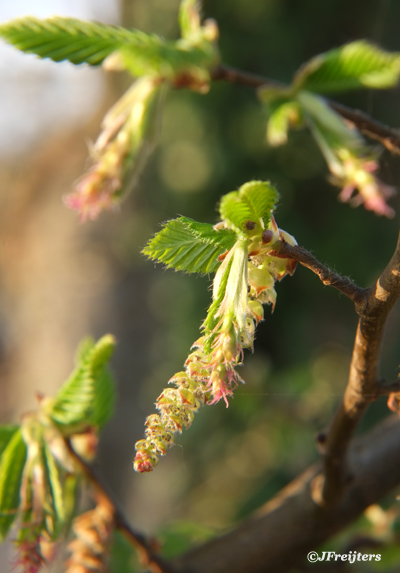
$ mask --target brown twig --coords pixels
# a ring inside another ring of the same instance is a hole
[[[395,252],[392,258],[375,285],[369,290],[364,302],[358,309],[360,316],[353,351],[348,381],[342,402],[331,423],[324,446],[325,454],[325,478],[321,491],[323,503],[335,503],[342,495],[349,477],[346,461],[347,450],[355,430],[365,411],[372,400],[380,395],[382,386],[379,382],[378,372],[383,335],[386,322],[389,314],[394,304],[400,296],[400,237]]]
[[[262,507],[251,517],[226,534],[210,541],[177,558],[173,563],[179,573],[243,573],[287,573],[296,569],[298,564],[305,563],[308,551],[319,551],[319,546],[360,516],[365,509],[386,495],[400,483],[400,423],[397,416],[392,416],[370,433],[354,442],[350,450],[349,465],[354,475],[354,479],[337,504],[321,508],[315,505],[311,493],[313,482],[322,470],[322,464],[317,464],[309,468]]]
[[[89,483],[94,487],[95,491],[108,501],[114,507],[115,523],[117,528],[137,551],[142,564],[150,568],[153,573],[175,573],[175,569],[167,562],[155,552],[150,541],[141,533],[136,531],[130,526],[125,517],[123,511],[119,508],[118,504],[111,493],[103,478],[95,467],[88,465],[74,450],[69,440],[66,440],[67,447],[71,455]]]
[[[400,133],[379,122],[372,118],[362,111],[353,109],[333,101],[327,100],[328,105],[344,118],[352,123],[364,135],[377,141],[386,147],[390,151],[400,155]],[[276,81],[253,74],[224,65],[221,65],[214,68],[211,73],[212,80],[224,80],[230,83],[235,83],[245,85],[257,89],[262,87],[283,88],[288,87]]]
[[[358,287],[349,277],[343,277],[331,270],[326,266],[321,263],[307,250],[297,245],[293,246],[282,240],[274,245],[274,250],[281,255],[285,255],[293,258],[298,261],[301,265],[309,269],[318,276],[324,285],[331,286],[344,294],[357,305],[360,305],[364,300],[368,290]]]

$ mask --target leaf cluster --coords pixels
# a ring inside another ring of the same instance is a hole
[[[0,427],[0,539],[4,539],[17,516],[21,516],[22,526],[19,536],[20,540],[24,538],[27,524],[36,522],[36,527],[43,528],[51,538],[57,538],[61,533],[75,505],[75,490],[68,485],[75,473],[74,465],[69,458],[64,439],[77,432],[81,432],[90,427],[100,429],[112,416],[115,399],[114,383],[107,365],[111,357],[115,344],[114,338],[108,334],[95,343],[90,339],[84,340],[78,351],[76,368],[60,389],[54,398],[46,398],[41,401],[39,412],[25,416],[21,425],[6,425]],[[37,523],[37,517],[33,512],[43,515],[43,522]],[[39,481],[37,475],[43,476]],[[39,507],[37,501],[31,501],[40,499]]]

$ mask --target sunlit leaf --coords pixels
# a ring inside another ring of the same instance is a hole
[[[239,233],[245,233],[245,226],[248,221],[258,224],[262,221],[267,224],[271,216],[271,210],[275,208],[276,203],[278,199],[278,194],[275,188],[269,182],[257,181],[253,181],[243,185],[238,191],[232,192],[224,196],[220,205],[220,211],[221,219],[229,225],[229,227]]]
[[[151,36],[138,31],[100,23],[86,22],[70,18],[55,17],[43,20],[29,16],[24,18],[14,20],[0,26],[0,36],[8,42],[24,52],[33,53],[43,58],[49,58],[56,61],[68,60],[74,64],[87,63],[93,65],[101,64],[105,58],[125,45],[129,45],[141,50],[152,49],[160,44],[161,40],[156,36]]]
[[[7,446],[13,436],[20,426],[18,425],[3,425],[5,426],[0,426],[0,455],[1,455]]]
[[[19,428],[13,435],[2,455],[0,459],[0,540],[4,540],[17,514],[20,502],[20,488],[22,476],[26,458],[27,449]]]
[[[267,127],[267,141],[272,146],[278,146],[286,143],[288,135],[289,128],[293,125],[300,123],[302,114],[301,113],[301,109],[297,101],[284,101],[274,106],[269,116]]]
[[[55,460],[49,448],[45,442],[44,444],[44,455],[46,464],[48,479],[53,500],[53,506],[55,518],[55,535],[58,534],[65,520],[65,512],[63,494],[63,487],[60,481],[60,474]]]
[[[303,66],[296,75],[293,84],[296,90],[303,89],[320,93],[326,93],[358,89],[365,87],[377,89],[390,88],[398,83],[400,72],[400,54],[387,52],[365,41],[357,41],[348,44],[315,57]]]
[[[64,426],[73,426],[78,425],[82,426],[95,425],[100,421],[105,421],[110,417],[114,400],[111,388],[111,380],[105,376],[105,369],[114,349],[115,341],[111,335],[107,335],[102,338],[89,350],[86,344],[80,363],[70,377],[60,389],[55,398],[49,413],[53,420]]]
[[[198,32],[201,24],[200,13],[200,2],[197,0],[182,0],[181,3],[179,13],[179,23],[180,25],[182,38],[189,38]]]
[[[215,230],[211,224],[199,223],[184,216],[166,223],[164,227],[148,244],[142,252],[151,259],[166,264],[166,266],[191,273],[209,273],[215,271],[221,262],[217,258],[234,245],[236,238],[235,233],[225,229]]]

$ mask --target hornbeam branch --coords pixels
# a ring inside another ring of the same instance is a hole
[[[173,563],[179,573],[249,573],[287,573],[307,562],[307,552],[318,550],[318,546],[360,516],[365,509],[386,495],[400,483],[400,423],[397,416],[393,415],[370,433],[353,443],[350,451],[349,466],[355,477],[337,504],[321,508],[314,503],[312,492],[314,485],[323,470],[322,464],[318,463],[308,469],[257,511],[255,515],[228,533],[203,545],[176,559]]]
[[[327,102],[337,113],[357,127],[358,130],[366,136],[377,141],[386,147],[390,151],[400,155],[400,133],[379,122],[372,118],[362,111],[353,109],[328,99]],[[266,87],[274,87],[281,88],[285,86],[279,82],[224,65],[221,65],[214,68],[211,73],[212,80],[223,80],[232,83],[240,84],[255,88]]]
[[[348,381],[343,399],[330,425],[324,447],[325,469],[325,479],[322,485],[322,503],[335,503],[342,495],[351,474],[348,469],[346,461],[347,451],[355,430],[369,404],[380,395],[382,386],[379,382],[379,366],[382,343],[385,325],[390,312],[400,295],[400,238],[399,236],[395,252],[387,266],[374,286],[368,290],[368,294],[363,303],[357,308],[360,316],[355,339]]]
[[[364,302],[368,289],[359,288],[349,277],[343,277],[330,269],[317,260],[309,251],[297,245],[293,246],[283,240],[281,240],[273,245],[274,250],[271,254],[277,253],[291,257],[298,261],[302,265],[316,274],[325,285],[330,286],[338,290],[344,294],[358,306]]]

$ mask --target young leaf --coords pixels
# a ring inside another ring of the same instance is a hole
[[[324,99],[312,93],[306,91],[302,91],[297,95],[297,99],[303,110],[304,114],[307,118],[309,126],[316,123],[320,131],[324,133],[325,137],[332,147],[344,147],[354,149],[362,150],[365,145],[358,131],[347,126],[342,117],[329,107]]]
[[[109,381],[104,377],[105,369],[114,349],[115,341],[111,335],[107,335],[102,338],[89,350],[85,349],[85,354],[78,366],[58,392],[48,412],[54,421],[68,428],[72,432],[76,426],[94,425],[99,420],[106,420],[109,416],[109,410],[112,406],[111,392]],[[109,400],[109,404],[105,406],[103,402],[104,396]]]
[[[136,30],[130,30],[115,26],[100,23],[86,22],[70,18],[54,17],[43,20],[30,16],[14,20],[0,26],[0,37],[24,52],[33,53],[43,58],[50,58],[55,61],[68,60],[74,64],[87,63],[91,65],[100,65],[108,55],[126,45],[145,51],[152,50],[161,44],[162,40],[156,36],[148,35]]]
[[[262,219],[264,227],[269,222],[271,214],[271,210],[275,208],[276,203],[278,199],[278,194],[275,188],[268,182],[256,181],[252,181],[241,186],[239,191],[230,193],[224,196],[220,205],[220,211],[221,219],[227,223],[231,229],[242,234],[245,232],[245,225],[248,220],[259,225]]]
[[[210,80],[208,70],[215,62],[216,56],[211,44],[205,43],[201,46],[193,46],[182,40],[175,42],[156,41],[156,37],[151,36],[152,41],[145,46],[131,43],[123,46],[114,54],[110,58],[106,65],[110,69],[125,69],[135,76],[151,75],[160,77],[172,82],[179,81],[180,74],[185,74],[185,81],[190,83],[206,84]],[[189,77],[193,78],[189,82]]]
[[[400,74],[400,54],[386,52],[375,46],[365,41],[356,41],[320,55],[312,59],[299,70],[294,79],[293,86],[296,90],[307,90],[322,93],[327,93],[357,89],[365,87],[377,89],[389,88],[397,84]]]
[[[302,118],[301,109],[297,101],[284,101],[274,106],[269,118],[267,126],[267,141],[272,146],[279,146],[285,144],[287,141],[289,126],[299,124]]]
[[[89,420],[89,424],[100,429],[113,417],[116,396],[115,389],[115,382],[111,373],[108,368],[104,368],[96,377],[96,385],[92,411]]]
[[[47,444],[44,441],[44,454],[46,465],[48,481],[50,486],[53,503],[53,507],[55,519],[55,529],[54,533],[57,537],[65,520],[65,512],[63,494],[63,489],[60,480],[59,471],[55,460]]]
[[[19,428],[19,426],[17,425],[3,425],[5,426],[0,426],[0,457],[15,433]]]
[[[200,13],[200,4],[198,0],[182,0],[180,7],[179,14],[179,23],[180,25],[182,38],[187,39],[196,34],[199,30],[201,24]]]
[[[160,262],[165,263],[168,268],[173,268],[191,273],[195,272],[205,274],[215,271],[220,263],[217,257],[234,246],[236,237],[234,232],[224,229],[216,231],[211,224],[199,223],[184,216],[166,223],[164,227],[148,244],[142,252],[151,259]]]
[[[4,451],[0,459],[0,540],[3,541],[7,534],[17,514],[20,502],[20,488],[22,476],[26,458],[27,449],[19,428],[14,434]]]

